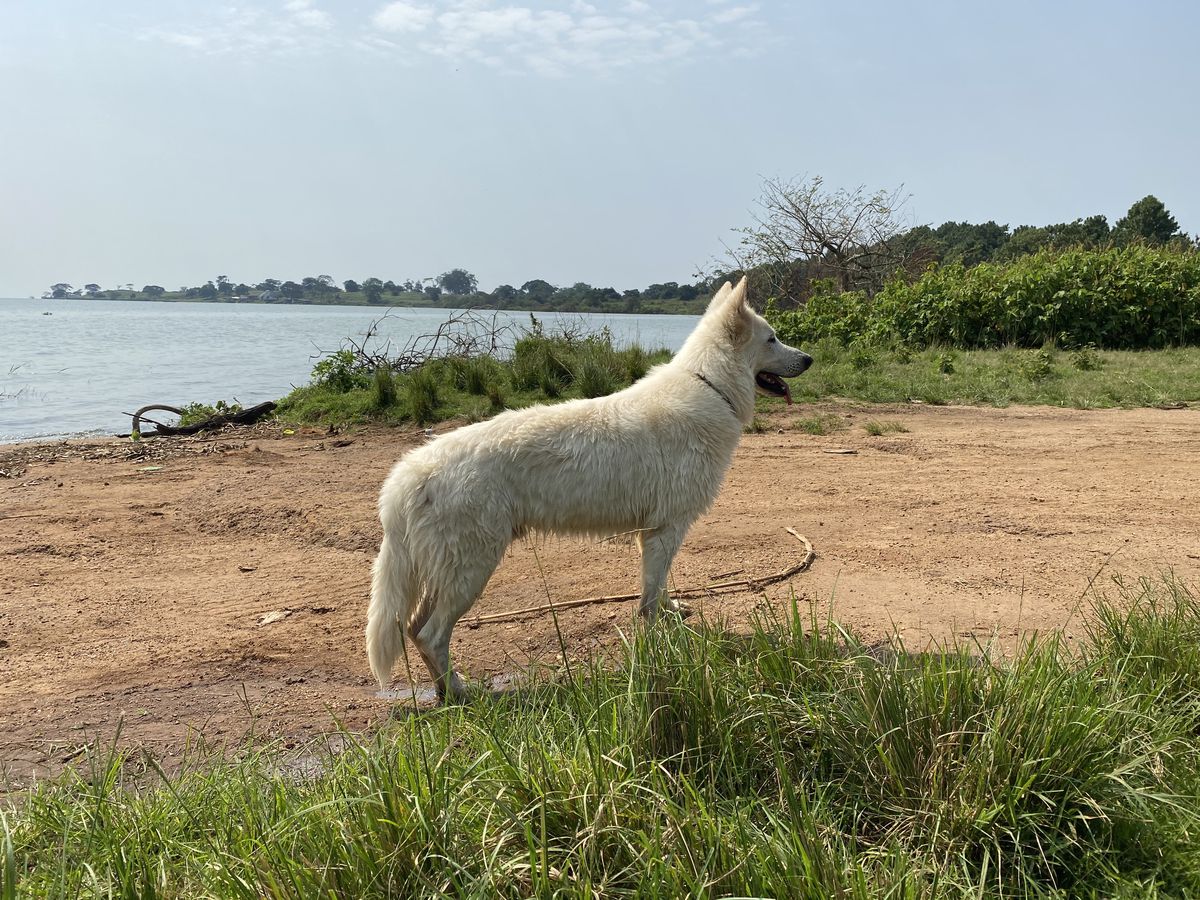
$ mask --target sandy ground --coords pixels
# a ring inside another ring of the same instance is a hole
[[[390,464],[422,435],[380,430],[287,435],[272,427],[197,440],[19,445],[0,448],[0,765],[14,785],[59,769],[92,741],[111,741],[121,722],[121,744],[149,749],[169,766],[190,738],[235,744],[252,732],[299,743],[330,730],[334,719],[355,730],[386,716],[393,701],[379,698],[361,647],[370,565],[380,535],[373,503]],[[826,407],[848,427],[826,436],[812,437],[791,427],[813,407],[774,412],[764,433],[746,435],[716,506],[691,531],[672,571],[676,586],[695,585],[736,570],[765,575],[796,561],[803,549],[784,529],[791,525],[811,540],[819,556],[810,570],[765,591],[767,602],[784,603],[791,593],[870,638],[898,630],[910,648],[953,636],[1006,637],[1025,630],[1063,627],[1072,639],[1082,635],[1077,602],[1096,572],[1150,576],[1170,566],[1185,580],[1200,581],[1200,410],[1075,411],[1041,408]],[[512,547],[473,613],[494,613],[542,602],[637,590],[638,559],[630,546],[551,539]],[[560,650],[552,619],[546,615],[458,629],[452,649],[459,668],[475,679],[522,671],[531,663],[554,664]],[[631,603],[566,610],[558,617],[569,653],[583,655],[614,644],[632,616]],[[744,624],[763,596],[747,592],[699,601],[705,614]],[[901,422],[909,432],[870,437],[861,425],[872,419]]]

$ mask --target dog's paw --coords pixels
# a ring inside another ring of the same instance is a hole
[[[691,604],[673,599],[663,603],[663,612],[683,618],[687,618],[694,614],[695,610]]]

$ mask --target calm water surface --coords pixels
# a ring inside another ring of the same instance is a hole
[[[331,306],[32,299],[0,301],[0,442],[129,430],[128,412],[151,402],[172,405],[234,399],[245,405],[281,398],[294,386],[306,383],[316,357],[338,348],[347,337],[360,338],[383,312],[380,308]],[[579,314],[538,314],[548,330],[562,324],[593,330],[608,326],[618,344],[639,343],[649,348],[679,349],[698,317]],[[396,309],[381,325],[380,337],[402,347],[413,336],[430,333],[452,313],[441,309]],[[528,326],[529,313],[502,312],[500,322]]]

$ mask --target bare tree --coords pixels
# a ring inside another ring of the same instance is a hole
[[[742,237],[739,245],[730,255],[741,270],[757,272],[773,297],[799,303],[809,282],[817,278],[832,278],[842,291],[863,290],[873,295],[897,269],[904,267],[906,254],[896,239],[911,226],[900,215],[910,196],[903,193],[903,186],[869,193],[863,185],[851,190],[828,191],[820,175],[798,181],[765,179],[752,226],[738,230]]]

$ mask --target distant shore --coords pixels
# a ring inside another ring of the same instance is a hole
[[[317,298],[284,298],[264,300],[257,297],[188,297],[175,293],[152,297],[135,292],[111,291],[87,296],[11,298],[16,299],[44,299],[50,302],[64,300],[160,302],[173,303],[338,306],[359,306],[383,309],[394,307],[429,309],[493,309],[517,312],[595,313],[613,315],[700,315],[703,311],[703,303],[673,300],[658,302],[645,302],[633,309],[614,304],[598,307],[587,305],[537,305],[529,301],[512,303],[498,302],[488,294],[462,295],[445,295],[437,303],[431,303],[424,295],[413,293],[386,296],[379,302],[370,302],[364,295],[341,293],[336,296]]]

